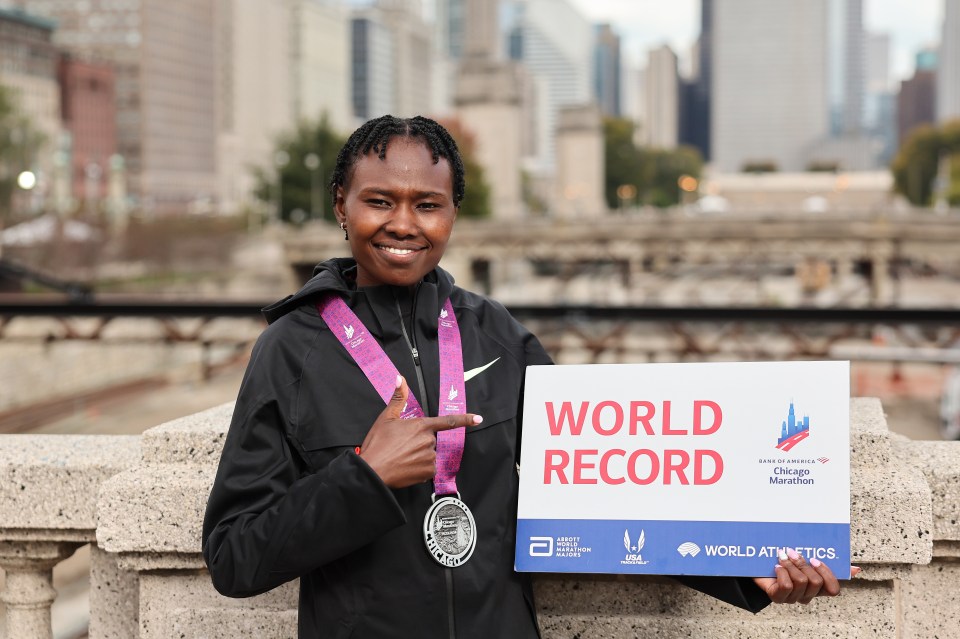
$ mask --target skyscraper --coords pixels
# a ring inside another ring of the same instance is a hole
[[[377,13],[372,11],[365,11],[354,16],[352,20],[352,36],[351,40],[352,60],[352,100],[354,116],[361,121],[395,112],[394,89],[395,78],[392,72],[393,35]]]
[[[831,135],[835,137],[860,134],[863,130],[864,108],[864,97],[866,86],[866,35],[863,28],[863,0],[829,0],[828,28],[829,32],[828,74],[831,126]]]
[[[389,113],[401,117],[429,114],[433,100],[432,86],[432,58],[435,52],[431,41],[432,31],[425,23],[419,3],[413,0],[379,0],[375,5],[357,10],[352,21],[353,108],[355,117],[364,120]]]
[[[714,0],[701,0],[701,30],[695,53],[695,70],[692,87],[684,93],[687,97],[683,104],[686,116],[682,134],[682,141],[698,148],[705,160],[711,159],[711,104],[713,73],[713,39]]]
[[[767,0],[725,0],[713,6],[711,109],[711,153],[714,165],[721,171],[738,172],[751,162],[773,163],[779,170],[805,170],[811,146],[825,138],[829,130],[826,72],[827,66],[827,0],[805,0],[801,2],[771,2]]]
[[[552,172],[555,167],[554,142],[561,107],[587,104],[592,101],[593,31],[591,25],[573,6],[568,0],[504,0],[509,57],[521,62],[537,80],[541,88],[537,95],[542,115],[537,137],[537,169],[543,172]]]
[[[604,115],[618,117],[622,114],[622,101],[621,80],[622,76],[620,38],[613,30],[609,24],[597,24],[595,28],[596,41],[594,53],[594,96]]]
[[[960,118],[960,4],[955,0],[945,0],[944,5],[944,22],[943,22],[937,84],[937,122],[943,122],[953,119]]]
[[[58,0],[20,0],[20,4],[39,14],[57,20],[54,42],[79,59],[95,59],[111,63],[116,70],[117,138],[118,150],[126,164],[131,191],[145,209],[179,208],[198,199],[215,197],[217,189],[217,73],[216,6],[216,0],[140,0],[119,3],[108,0],[87,0],[83,2],[62,2]]]
[[[641,123],[641,139],[645,145],[660,148],[675,148],[679,142],[680,88],[678,69],[678,57],[667,44],[650,51],[646,70],[644,95],[646,120]]]

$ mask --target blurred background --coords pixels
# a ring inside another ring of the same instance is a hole
[[[0,0],[0,433],[132,433],[234,399],[252,344],[263,327],[258,308],[295,290],[319,261],[348,252],[334,221],[327,189],[337,152],[355,126],[381,114],[433,116],[452,130],[466,158],[468,191],[444,265],[464,287],[495,296],[538,335],[560,363],[850,358],[852,394],[881,397],[892,428],[915,439],[960,439],[960,1],[946,0]],[[57,636],[83,636],[84,570],[70,561],[58,566]]]
[[[466,156],[468,192],[445,264],[463,286],[493,295],[532,326],[560,362],[818,358],[854,359],[853,393],[879,396],[911,434],[929,438],[960,435],[960,387],[957,310],[960,262],[960,3],[941,0],[675,0],[351,0],[0,0],[0,432],[132,432],[233,397],[251,344],[262,327],[255,309],[299,287],[318,261],[347,252],[335,226],[327,187],[338,149],[355,126],[379,114],[431,115],[450,127]]]

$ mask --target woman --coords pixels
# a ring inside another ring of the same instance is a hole
[[[457,287],[439,266],[465,191],[462,160],[451,136],[437,123],[422,117],[403,120],[387,116],[368,122],[354,132],[340,152],[331,186],[336,214],[354,257],[323,262],[300,292],[264,310],[270,324],[254,350],[241,390],[206,513],[203,550],[216,589],[227,596],[253,596],[297,577],[301,578],[300,637],[539,637],[529,577],[513,571],[522,386],[525,366],[551,363],[541,344],[497,303]],[[772,600],[792,603],[839,592],[837,580],[825,565],[812,566],[798,556],[782,557],[776,579],[685,579],[690,585],[754,612]]]

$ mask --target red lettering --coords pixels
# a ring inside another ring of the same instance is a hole
[[[663,401],[663,409],[662,420],[663,424],[662,435],[687,435],[687,430],[674,430],[670,429],[671,401]]]
[[[573,410],[571,402],[563,402],[561,406],[559,420],[555,417],[554,404],[551,402],[546,402],[546,407],[551,435],[556,436],[561,435],[564,421],[568,422],[571,434],[575,436],[579,436],[582,430],[589,404],[588,402],[582,402],[579,413],[575,422],[573,416]]]
[[[722,419],[722,411],[719,405],[715,402],[707,400],[696,400],[694,403],[694,412],[693,435],[709,435],[715,433],[721,425]],[[707,428],[702,427],[703,420],[702,413],[704,408],[708,408],[712,410],[713,414],[713,422],[711,426]]]
[[[682,485],[688,485],[689,483],[685,473],[685,468],[689,465],[690,459],[689,455],[686,451],[677,449],[669,449],[664,451],[664,472],[663,483],[670,486],[672,482],[672,475],[676,473],[678,481]],[[676,457],[679,461],[674,461]]]
[[[630,407],[631,415],[629,430],[629,435],[638,435],[637,425],[642,424],[647,435],[653,436],[654,432],[650,422],[656,410],[652,402],[647,401],[631,401]],[[643,415],[639,414],[641,409],[645,411]]]
[[[722,475],[724,468],[723,458],[716,451],[710,450],[696,450],[694,453],[694,485],[710,485],[716,483]],[[703,465],[704,457],[708,457],[713,460],[714,472],[710,477],[705,477]]]
[[[612,477],[609,473],[609,468],[610,458],[614,456],[624,457],[626,455],[626,451],[621,449],[611,449],[605,453],[601,458],[599,469],[601,478],[604,483],[610,485],[616,485],[625,483],[626,479],[622,477],[616,478]]]
[[[640,485],[646,485],[650,484],[657,478],[660,468],[660,463],[656,453],[648,449],[638,449],[631,454],[628,460],[627,469],[628,475],[632,483]],[[637,464],[640,456],[645,456],[649,458],[650,462],[650,468],[649,475],[642,479],[637,473]]]
[[[551,473],[555,472],[558,479],[558,483],[565,484],[569,483],[565,474],[564,470],[569,463],[570,459],[567,451],[561,450],[545,450],[544,478],[544,484],[547,485],[551,484]],[[554,461],[559,458],[558,462]]]
[[[598,454],[598,450],[576,450],[574,453],[574,484],[597,484],[597,478],[584,478],[581,471],[593,469],[597,466],[593,463],[584,461],[585,456],[595,457]]]
[[[593,415],[593,425],[594,429],[598,434],[606,436],[614,435],[622,428],[624,415],[622,407],[618,403],[611,401],[603,401],[594,408]],[[609,429],[604,428],[601,423],[601,412],[608,407],[614,408],[614,422]]]

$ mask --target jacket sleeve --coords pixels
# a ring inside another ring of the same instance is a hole
[[[392,493],[369,466],[354,452],[343,453],[318,472],[309,473],[283,431],[284,417],[275,399],[260,400],[241,413],[243,390],[226,441],[206,511],[203,529],[203,554],[216,590],[225,596],[242,597],[257,595],[339,558],[367,544],[389,530],[405,523],[405,516]]]
[[[761,611],[772,602],[763,590],[754,583],[751,578],[733,577],[687,576],[675,576],[674,579],[687,586],[724,602],[754,613]]]

